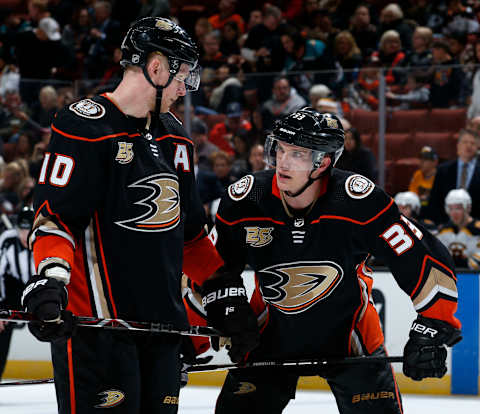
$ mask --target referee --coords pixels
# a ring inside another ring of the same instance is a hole
[[[33,222],[34,214],[33,210],[29,207],[24,207],[17,217],[17,223],[15,227],[5,230],[0,236],[0,308],[9,309],[21,309],[20,300],[24,285],[35,271],[32,252],[28,249],[27,242],[27,238]],[[0,379],[1,379],[6,362],[13,329],[15,324],[0,321]]]

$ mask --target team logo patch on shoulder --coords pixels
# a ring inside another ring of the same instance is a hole
[[[90,99],[85,99],[74,103],[69,106],[70,110],[76,114],[82,117],[90,119],[98,119],[103,117],[106,112],[104,106]]]
[[[248,195],[251,190],[253,186],[254,178],[252,175],[247,175],[242,178],[228,187],[228,193],[231,199],[235,201],[239,201],[243,199]]]
[[[373,190],[375,186],[373,182],[367,178],[361,175],[352,175],[346,180],[345,185],[345,189],[348,195],[352,198],[357,199],[361,199],[367,197]]]

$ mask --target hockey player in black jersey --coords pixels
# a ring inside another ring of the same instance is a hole
[[[431,377],[442,377],[446,371],[446,346],[451,346],[460,340],[460,323],[454,316],[457,304],[456,280],[452,259],[442,244],[421,226],[401,215],[392,198],[363,176],[333,168],[343,149],[344,133],[340,122],[335,115],[304,108],[279,121],[266,141],[265,151],[272,169],[246,176],[230,186],[220,204],[216,218],[217,248],[230,274],[239,277],[247,263],[255,271],[257,303],[260,291],[269,314],[262,326],[260,345],[247,355],[247,360],[289,360],[386,354],[379,318],[371,299],[372,277],[364,262],[370,252],[389,266],[398,284],[411,298],[418,315],[413,324],[404,352],[403,373],[416,380]],[[317,373],[329,382],[341,414],[402,413],[401,397],[390,365],[385,363],[328,366]],[[280,413],[295,394],[298,372],[254,368],[230,370],[217,402],[216,412],[221,414],[244,413]],[[203,301],[208,317],[215,300],[205,295]]]
[[[31,331],[39,340],[52,342],[52,356],[59,413],[96,413],[99,408],[108,408],[110,413],[177,413],[180,381],[179,336],[117,333],[106,330],[74,329],[74,315],[165,323],[181,329],[188,325],[181,294],[182,271],[200,285],[224,263],[205,232],[206,217],[195,185],[192,143],[182,125],[168,110],[177,98],[198,87],[199,77],[197,48],[185,31],[170,20],[161,18],[145,18],[134,23],[122,41],[122,63],[125,69],[123,79],[113,92],[76,102],[59,111],[52,125],[52,138],[43,163],[34,197],[35,219],[30,239],[37,272],[23,292],[23,306],[42,322],[28,324]],[[249,318],[239,318],[233,347],[244,338],[249,327],[241,322]],[[230,304],[238,314],[249,311],[247,299],[243,297]],[[224,331],[227,335],[233,332],[226,326]],[[250,349],[242,345],[242,354]]]

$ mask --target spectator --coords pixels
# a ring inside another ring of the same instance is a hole
[[[247,120],[243,119],[243,110],[241,104],[238,102],[232,102],[227,105],[226,112],[226,119],[224,122],[220,122],[214,125],[211,130],[209,136],[209,141],[217,146],[221,150],[231,156],[233,156],[234,152],[232,140],[234,136],[240,128],[248,130],[252,128],[251,124]]]
[[[313,107],[318,111],[321,112],[330,112],[336,114],[337,116],[341,116],[341,114],[339,110],[339,103],[333,99],[331,98],[320,98]]]
[[[234,153],[234,158],[232,168],[236,173],[235,175],[244,176],[248,171],[248,160],[249,152],[251,144],[249,131],[248,131],[240,127],[233,136],[232,142],[235,154]]]
[[[476,66],[475,67],[475,72],[473,78],[473,92],[467,114],[467,119],[472,119],[480,116],[480,40],[477,40],[474,45],[475,59]]]
[[[208,129],[207,124],[198,117],[193,117],[191,124],[191,135],[193,142],[194,140],[198,168],[201,170],[212,170],[211,159],[210,161],[211,156],[214,152],[218,151],[218,147],[212,143],[208,139]]]
[[[222,31],[222,39],[220,45],[220,49],[221,53],[225,56],[240,55],[239,39],[240,33],[238,26],[236,22],[231,21],[224,24]]]
[[[18,69],[11,61],[11,57],[9,53],[6,49],[5,44],[4,46],[0,40],[0,103],[1,103],[7,91],[19,91],[20,75]]]
[[[348,105],[350,109],[355,109],[359,108],[369,110],[377,110],[378,106],[378,93],[380,70],[381,65],[377,56],[373,55],[363,66],[360,70],[357,82],[347,85],[344,101]]]
[[[316,84],[311,87],[309,93],[309,100],[310,104],[312,107],[317,103],[319,99],[326,98],[332,98],[332,92],[328,86],[323,84]]]
[[[245,33],[240,36],[239,41],[239,45],[242,49],[248,36],[249,31],[254,27],[257,25],[261,24],[263,20],[263,14],[262,10],[258,9],[255,9],[250,11],[249,18],[247,25],[247,27]],[[249,59],[253,61],[253,58]]]
[[[219,198],[224,194],[225,190],[223,186],[220,182],[216,175],[213,171],[209,170],[202,169],[198,164],[198,160],[196,151],[195,149],[194,156],[194,160],[195,178],[199,195],[203,205],[208,217],[209,217],[210,207],[210,203],[215,200]],[[213,220],[212,223],[208,223],[213,225]],[[211,160],[208,162],[211,163]]]
[[[215,14],[208,19],[209,22],[215,30],[222,31],[224,27],[227,22],[235,22],[237,25],[240,32],[244,34],[245,28],[245,23],[243,19],[240,15],[235,13],[235,9],[237,4],[237,0],[220,0],[218,5],[219,13]]]
[[[405,64],[408,68],[409,72],[413,73],[419,82],[427,82],[431,79],[432,70],[431,66],[433,59],[431,48],[433,38],[433,34],[431,29],[427,27],[419,26],[414,31],[412,39],[412,51],[406,56]]]
[[[195,33],[194,37],[200,49],[201,54],[203,54],[203,46],[202,46],[205,35],[212,32],[213,31],[213,27],[212,26],[206,17],[201,17],[196,20],[196,21],[194,29],[194,33]]]
[[[242,51],[242,55],[248,60],[254,63],[258,72],[278,72],[283,69],[285,57],[281,41],[281,35],[286,32],[285,27],[282,23],[282,11],[278,8],[271,5],[265,8],[262,23],[253,27],[249,32]]]
[[[380,24],[378,28],[378,35],[382,37],[385,32],[392,30],[396,31],[399,35],[401,43],[406,50],[410,50],[411,46],[412,34],[414,29],[412,25],[404,19],[404,15],[402,10],[398,4],[394,3],[390,3],[381,10],[380,17]]]
[[[447,108],[459,105],[460,92],[464,81],[464,72],[459,68],[455,66],[459,63],[451,56],[449,48],[447,44],[441,41],[437,41],[432,44],[433,66],[433,70],[431,82],[430,103],[433,108]]]
[[[401,214],[408,218],[417,219],[420,212],[420,200],[417,194],[408,190],[407,192],[400,192],[395,195],[394,200],[398,207]]]
[[[472,7],[467,7],[464,5],[462,0],[450,0],[448,3],[448,8],[446,14],[446,20],[442,27],[443,33],[448,36],[450,33],[456,32],[477,33],[480,29],[480,24],[476,19]]]
[[[239,102],[243,100],[243,87],[242,83],[238,78],[238,66],[224,63],[216,71],[216,76],[217,80],[220,84],[211,91],[211,95],[209,101],[210,105],[215,111],[225,113],[228,105],[233,102]]]
[[[322,41],[330,47],[336,35],[340,30],[334,26],[331,13],[325,8],[319,8],[313,11],[311,19],[312,23],[312,27],[306,28],[305,33],[308,38],[317,39]]]
[[[465,188],[472,198],[472,208],[471,212],[473,217],[480,217],[480,166],[477,162],[477,155],[479,139],[475,132],[467,130],[460,130],[457,146],[457,159],[440,164],[437,170],[431,191],[427,208],[425,212],[425,216],[431,219],[437,224],[445,223],[448,218],[443,207],[445,197],[451,189]]]
[[[84,40],[84,47],[87,51],[85,59],[86,71],[86,76],[90,79],[100,79],[111,62],[114,50],[121,41],[121,28],[119,22],[111,18],[112,8],[111,4],[107,1],[96,1],[93,6],[94,12],[94,22],[93,26],[90,30],[89,34]]]
[[[222,185],[225,190],[230,184],[231,184],[238,180],[240,177],[232,175],[232,159],[230,155],[223,151],[219,151],[212,154],[212,160],[213,170],[218,179]]]
[[[18,188],[21,182],[24,178],[26,174],[19,162],[13,161],[4,166],[2,172],[2,176],[0,180],[0,213],[11,214],[15,212],[19,202],[18,193]]]
[[[26,104],[22,100],[18,91],[10,90],[5,93],[5,98],[1,101],[0,110],[0,142],[15,141],[18,137],[18,132],[25,127],[28,116],[29,110]]]
[[[140,0],[141,6],[138,14],[135,20],[137,20],[146,17],[163,17],[168,18],[170,14],[170,0]]]
[[[202,44],[203,48],[203,53],[200,58],[199,63],[203,68],[207,68],[218,69],[221,65],[226,63],[226,57],[221,53],[220,48],[220,39],[218,33],[214,32],[211,32],[206,34],[203,38]]]
[[[74,102],[74,91],[72,87],[62,87],[57,90],[57,108],[60,109],[67,105],[69,105]]]
[[[256,172],[265,170],[267,167],[264,156],[264,146],[260,143],[254,143],[250,149],[248,160],[249,168],[250,172]]]
[[[41,88],[39,95],[38,103],[34,104],[32,108],[31,121],[37,124],[42,128],[48,128],[51,124],[55,115],[59,108],[57,107],[58,101],[58,96],[54,86],[48,85]]]
[[[345,71],[343,81],[345,83],[350,83],[356,79],[358,69],[362,63],[362,54],[356,43],[355,39],[349,31],[342,31],[337,34],[334,43],[334,56],[336,60]]]
[[[375,51],[377,44],[377,28],[371,22],[370,11],[366,4],[361,4],[356,7],[355,11],[350,20],[350,31],[362,53],[363,59],[365,60]]]
[[[417,82],[417,77],[414,73],[408,72],[406,84],[402,87],[395,93],[387,91],[385,95],[388,100],[388,103],[391,108],[397,110],[406,110],[427,107],[430,99],[430,88],[419,80]]]
[[[455,189],[449,191],[445,199],[445,207],[449,220],[447,223],[439,227],[438,238],[448,249],[454,260],[456,267],[480,270],[480,251],[478,246],[480,245],[480,221],[471,216],[472,200],[468,192],[463,189]]]
[[[415,193],[419,197],[422,209],[424,210],[427,208],[430,194],[436,174],[438,162],[438,155],[432,147],[428,146],[423,146],[419,154],[420,162],[420,168],[414,172],[409,187],[409,191]]]
[[[344,150],[336,165],[337,168],[358,173],[374,181],[377,179],[377,172],[376,161],[372,151],[363,145],[361,139],[360,134],[356,128],[351,128],[345,131],[345,135]]]
[[[69,54],[71,64],[66,69],[66,76],[72,79],[76,79],[81,78],[84,73],[84,60],[88,52],[86,39],[89,35],[92,25],[92,20],[88,12],[88,7],[78,7],[75,11],[69,23],[64,26],[62,34],[62,42]]]
[[[378,58],[380,65],[386,69],[386,73],[385,76],[387,85],[391,88],[399,87],[405,83],[406,75],[405,71],[400,67],[404,64],[405,54],[402,50],[402,45],[399,33],[394,30],[388,30],[382,34],[379,44],[379,50],[372,53],[372,58]]]
[[[279,77],[274,80],[272,92],[272,97],[263,104],[261,112],[262,114],[262,122],[264,130],[270,130],[273,126],[275,120],[283,116],[291,113],[305,106],[306,102],[305,99],[298,94],[291,88],[289,80],[285,77]]]
[[[289,31],[281,36],[281,40],[285,55],[285,60],[283,70],[285,72],[326,71],[334,68],[332,59],[325,54],[326,45],[323,41],[314,39],[305,39],[298,31]],[[314,83],[329,83],[330,80],[336,76],[332,73],[302,73],[289,75],[291,85],[296,88],[297,92],[307,99],[309,90]]]

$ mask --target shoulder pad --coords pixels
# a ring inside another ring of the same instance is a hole
[[[345,190],[348,196],[354,199],[362,199],[367,197],[374,191],[375,185],[371,180],[359,174],[355,174],[348,177],[345,181]]]
[[[253,187],[254,181],[255,179],[253,175],[250,174],[243,177],[239,180],[232,184],[228,187],[227,192],[230,198],[234,201],[239,201],[244,199],[250,192]]]
[[[101,104],[92,100],[87,98],[73,103],[68,106],[68,109],[74,113],[74,114],[83,118],[92,119],[99,119],[105,116],[106,112],[105,107]]]

